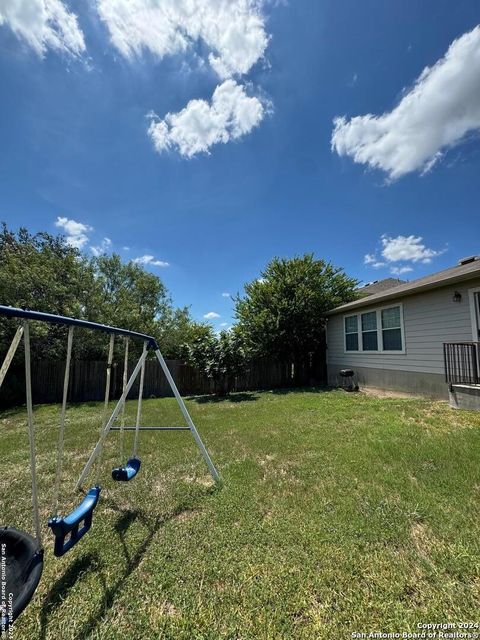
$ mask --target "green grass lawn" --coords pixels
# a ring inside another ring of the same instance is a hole
[[[62,560],[53,557],[51,533],[45,528],[46,557],[43,578],[35,598],[17,623],[15,638],[96,639],[256,639],[304,638],[333,640],[350,637],[353,631],[417,631],[418,622],[480,621],[480,414],[454,411],[445,404],[416,399],[380,399],[360,394],[320,391],[237,394],[228,400],[190,399],[187,404],[225,482],[221,490],[212,486],[206,468],[189,432],[143,433],[141,444],[142,472],[131,484],[113,485],[108,470],[118,462],[118,434],[109,436],[103,467],[103,492],[90,533]],[[0,413],[1,511],[3,522],[32,531],[26,414],[22,409]],[[68,511],[79,499],[73,486],[94,444],[101,414],[100,404],[69,407],[61,506]],[[59,406],[43,406],[35,409],[41,503],[44,525],[51,511]],[[144,425],[181,424],[174,399],[144,401]],[[137,405],[128,403],[131,424]]]

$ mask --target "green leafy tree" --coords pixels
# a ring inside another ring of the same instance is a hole
[[[151,334],[155,331],[155,324],[158,318],[169,311],[171,307],[171,301],[166,288],[162,281],[157,276],[146,271],[139,265],[132,262],[122,263],[120,256],[115,254],[101,256],[92,260],[96,276],[96,287],[89,301],[88,315],[96,321],[119,326],[127,327],[133,330]]]
[[[323,260],[315,260],[312,253],[290,259],[274,258],[267,266],[259,278],[245,285],[245,297],[236,296],[235,309],[238,327],[251,351],[258,356],[269,356],[297,364],[296,370],[300,371],[318,350],[324,339],[325,313],[333,308],[356,298],[355,288],[358,284],[356,280],[346,275],[344,271]]]
[[[180,308],[171,307],[163,313],[158,320],[155,335],[165,358],[178,359],[185,359],[188,345],[192,344],[199,336],[202,336],[210,330],[210,326],[203,323],[195,322],[192,318],[188,307]]]
[[[123,263],[118,255],[104,255],[97,258],[88,258],[77,249],[70,246],[62,236],[52,236],[46,233],[30,234],[24,227],[16,233],[9,230],[3,223],[0,233],[0,304],[79,318],[122,327],[154,336],[167,357],[181,357],[182,347],[197,335],[199,325],[191,319],[188,309],[175,309],[165,286],[160,279],[133,262]],[[65,326],[31,323],[33,358],[56,360],[64,357],[66,345],[66,330]],[[82,359],[104,359],[108,348],[108,337],[103,333],[77,329],[73,356]],[[16,329],[17,322],[0,317],[0,351],[5,353]],[[120,359],[123,346],[117,339],[116,357]],[[141,344],[132,344],[132,354],[141,349]]]
[[[104,324],[122,327],[158,338],[160,334],[159,323],[161,318],[171,313],[171,301],[165,286],[157,276],[146,271],[139,265],[132,262],[123,263],[117,254],[94,257],[91,262],[95,273],[95,282],[90,293],[85,310],[85,316],[90,320]],[[109,343],[102,334],[89,332],[85,334],[83,346],[83,357],[104,357]],[[141,349],[141,344],[132,343],[132,353]],[[117,358],[123,348],[119,340]]]
[[[46,233],[30,234],[25,228],[21,228],[17,234],[9,230],[3,222],[0,234],[0,298],[3,304],[53,313],[61,315],[77,315],[81,314],[94,282],[94,271],[88,260],[75,248],[68,245],[61,236],[54,237]]]
[[[76,249],[68,245],[61,236],[55,237],[45,233],[31,234],[23,227],[16,233],[10,231],[3,223],[0,234],[0,303],[5,305],[47,312],[62,315],[82,317],[95,283],[94,269],[88,260]],[[48,326],[40,323],[33,323],[31,328],[33,353],[35,357],[49,358],[62,351],[65,335],[65,329],[57,325]],[[1,318],[0,323],[0,349],[5,350],[11,340],[16,326],[15,322]]]
[[[195,366],[209,377],[214,380],[218,395],[225,395],[233,389],[236,376],[244,369],[248,361],[248,355],[243,336],[236,330],[223,331],[216,335],[210,326],[204,326],[204,331],[197,336],[186,348],[186,356],[189,363]]]

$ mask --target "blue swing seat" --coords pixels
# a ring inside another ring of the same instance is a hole
[[[136,458],[130,458],[124,466],[115,468],[112,471],[112,476],[113,480],[118,481],[126,482],[131,480],[138,474],[141,464],[140,459]]]
[[[99,486],[94,486],[89,491],[79,506],[67,516],[62,518],[52,518],[48,521],[48,525],[52,530],[55,536],[54,553],[55,557],[61,557],[73,547],[91,528],[93,512],[98,502],[101,489]],[[70,535],[69,540],[64,540]],[[83,527],[79,527],[83,521]]]

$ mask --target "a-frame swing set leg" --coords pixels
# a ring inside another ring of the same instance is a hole
[[[174,394],[181,411],[194,438],[215,482],[220,482],[221,479],[199,434],[187,409],[183,399],[178,390],[174,380],[162,355],[159,349],[155,351],[156,356],[167,379]]]
[[[141,356],[136,365],[121,396],[116,405],[79,478],[76,485],[77,489],[81,488],[91,468],[103,446],[103,444],[116,419],[122,410],[131,389],[141,369],[148,353],[144,352]],[[165,375],[182,413],[186,421],[188,430],[190,430],[215,482],[220,482],[221,478],[200,436],[181,396],[165,361],[159,349],[155,349],[155,354],[160,365]]]
[[[15,354],[23,335],[24,331],[23,325],[18,327],[14,337],[6,355],[5,359],[0,368],[0,387],[1,387]]]

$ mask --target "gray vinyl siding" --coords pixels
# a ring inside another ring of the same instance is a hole
[[[480,287],[480,278],[468,282],[442,288],[381,303],[329,316],[327,328],[327,363],[330,374],[342,368],[368,367],[377,369],[444,374],[443,342],[454,342],[469,341],[473,340],[471,315],[468,293],[470,289]],[[405,353],[359,352],[344,352],[344,316],[388,306],[394,306],[400,302],[403,306]],[[462,295],[462,301],[458,303],[453,301],[453,293],[458,290]]]

